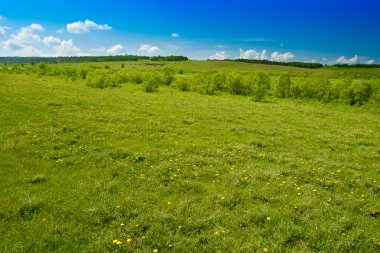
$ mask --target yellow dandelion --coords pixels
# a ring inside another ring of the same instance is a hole
[[[269,249],[265,247],[263,250],[263,252],[269,252]]]
[[[266,220],[269,220],[267,221],[271,220],[271,217],[267,217]]]
[[[181,229],[182,228],[181,224],[178,228],[179,229]]]
[[[170,201],[166,204],[171,205],[172,203]]]
[[[118,241],[119,240],[113,240],[113,242],[115,245]]]
[[[317,192],[317,190],[315,189],[312,190],[313,192]]]
[[[132,241],[132,239],[131,238],[127,238],[127,243],[131,243]]]
[[[123,243],[121,241],[117,241],[116,244],[117,245],[121,245]]]
[[[213,234],[218,235],[220,233],[217,231]]]
[[[126,225],[123,223],[121,223],[120,226],[123,227]]]
[[[157,248],[155,249],[152,250],[153,253],[157,253],[159,250]]]

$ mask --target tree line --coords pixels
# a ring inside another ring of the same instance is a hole
[[[282,62],[266,60],[248,59],[234,59],[236,60],[231,60],[234,61],[241,62],[258,64],[277,65],[294,67],[305,68],[315,69],[318,68],[323,68],[324,66],[323,64],[317,63],[297,62]],[[230,60],[230,59],[226,59],[227,61],[232,61]]]

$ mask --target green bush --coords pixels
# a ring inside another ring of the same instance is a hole
[[[290,74],[288,73],[284,74],[283,74],[280,76],[276,86],[275,87],[275,95],[280,98],[286,98],[290,96],[291,78]]]
[[[164,69],[163,67],[161,74],[162,72],[161,80],[162,78],[161,82],[163,85],[167,85],[168,86],[172,83],[174,79],[174,75],[175,73],[173,69],[166,67]]]
[[[176,87],[180,90],[183,91],[189,91],[191,87],[191,80],[190,78],[182,77],[178,78],[178,76],[175,80],[174,85]]]
[[[372,90],[370,84],[367,82],[362,82],[358,83],[353,83],[345,90],[344,95],[344,99],[351,105],[362,105],[368,101],[372,94]]]
[[[249,87],[248,87],[244,84],[243,79],[240,73],[234,72],[236,73],[231,73],[227,76],[226,81],[226,85],[228,90],[230,94],[235,95],[246,95],[250,94],[250,92]]]
[[[116,79],[113,71],[105,70],[93,70],[95,71],[90,71],[87,75],[87,85],[91,87],[99,88],[114,87],[118,86],[117,77]]]
[[[201,73],[196,76],[194,82],[196,86],[195,91],[205,95],[215,95],[218,90],[216,83],[214,83],[212,77],[212,73],[207,72],[205,73]]]
[[[160,76],[157,74],[152,74],[147,80],[145,83],[144,87],[144,91],[148,93],[154,92],[158,91],[158,88],[160,84],[161,80]]]
[[[138,84],[140,84],[144,82],[145,78],[144,74],[141,72],[135,71],[133,72],[128,72],[126,76],[127,83],[128,82]]]
[[[256,102],[261,101],[262,101],[265,96],[267,92],[270,87],[270,79],[268,75],[264,73],[260,72],[253,78],[253,82],[251,86],[250,87],[251,94]]]

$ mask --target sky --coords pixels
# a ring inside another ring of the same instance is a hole
[[[90,1],[56,0],[0,0],[0,56],[55,56],[112,55],[132,54],[137,55],[184,55],[196,60],[215,59],[232,59],[239,58],[284,61],[318,62],[326,64],[344,63],[349,64],[361,63],[365,64],[380,63],[380,1],[376,0],[209,0],[109,0],[105,1],[95,0]]]

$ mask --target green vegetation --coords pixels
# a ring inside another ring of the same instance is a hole
[[[248,59],[235,59],[234,61],[249,63],[259,64],[274,65],[289,66],[293,67],[306,68],[314,69],[318,68],[322,68],[325,66],[324,65],[319,63],[301,62],[283,62],[266,60]],[[231,61],[229,58],[227,61]]]
[[[100,63],[9,65],[0,67],[0,186],[0,252],[376,252],[380,251],[380,178],[379,173],[380,151],[379,69],[306,69],[236,62],[160,62],[138,61]]]
[[[245,69],[247,67],[240,64],[251,65],[238,62],[239,65],[233,65],[234,62],[203,62],[203,67],[209,68],[194,69],[188,68],[186,74],[180,63],[142,61],[128,66],[124,62],[118,66],[109,64],[101,65],[49,64],[43,63],[28,65],[2,65],[0,71],[12,74],[23,74],[43,76],[59,76],[72,80],[85,79],[88,86],[100,88],[116,87],[126,83],[145,84],[143,88],[148,92],[154,91],[161,85],[176,87],[183,91],[194,91],[202,94],[213,95],[227,93],[234,95],[250,96],[256,101],[265,101],[266,97],[289,98],[315,100],[326,103],[343,103],[351,105],[360,106],[367,104],[378,106],[380,99],[380,71],[376,69],[352,70],[341,69],[319,70],[302,70],[295,68],[275,67],[271,69],[264,69],[254,68],[261,65],[252,65],[253,67]],[[198,62],[182,62],[188,67],[198,66]],[[214,65],[207,66],[210,63]]]

